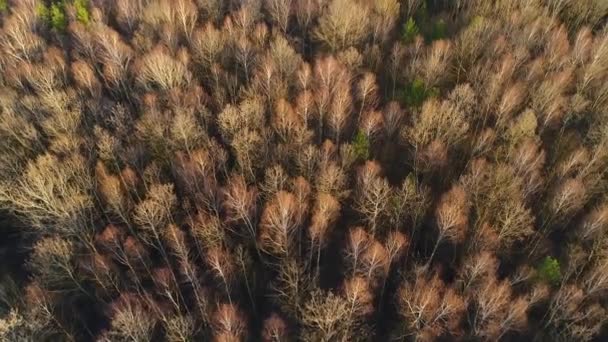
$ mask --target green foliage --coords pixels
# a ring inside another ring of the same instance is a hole
[[[444,20],[440,19],[434,23],[431,34],[430,35],[430,41],[443,39],[446,37],[447,33],[447,26]]]
[[[486,20],[486,18],[480,15],[476,15],[478,16],[473,17],[471,21],[470,22],[469,26],[474,27],[479,27],[485,24]]]
[[[432,41],[446,38],[447,34],[447,25],[444,19],[440,19],[434,20],[430,13],[426,2],[423,2],[416,12],[413,18],[409,18],[407,22],[404,25],[404,31],[402,35],[405,42],[408,43],[405,34],[407,28],[415,29],[416,31],[412,38],[418,34],[422,34],[427,42],[432,42]]]
[[[438,89],[435,88],[427,89],[424,83],[420,78],[416,78],[406,86],[403,96],[403,102],[408,106],[417,108],[421,106],[427,98],[432,97],[438,96]]]
[[[403,42],[407,44],[412,43],[416,37],[419,33],[420,32],[415,20],[414,19],[410,17],[404,25],[403,27],[402,38]]]
[[[367,160],[370,155],[370,143],[369,139],[362,131],[358,131],[354,138],[353,143],[352,143],[356,157],[361,160]]]
[[[47,23],[49,22],[50,13],[49,12],[49,8],[43,3],[39,3],[36,8],[36,13],[42,22]]]
[[[8,9],[8,0],[0,0],[0,12],[6,12]]]
[[[63,2],[58,2],[52,4],[50,8],[50,21],[51,27],[55,30],[60,32],[64,31],[67,26],[67,19]]]
[[[549,283],[553,285],[558,285],[561,280],[562,275],[561,272],[560,265],[558,260],[547,255],[543,260],[537,269],[538,275],[539,280]]]
[[[43,22],[47,25],[51,26],[52,29],[59,32],[63,32],[67,26],[68,22],[63,1],[55,1],[48,6],[43,3],[39,3],[36,9],[36,13],[39,18]]]
[[[419,7],[414,15],[418,23],[422,23],[423,24],[429,21],[429,14],[428,7],[426,1],[423,1]]]
[[[90,21],[90,13],[88,8],[89,2],[88,0],[75,0],[74,2],[74,6],[76,14],[76,17],[78,21],[85,25],[88,25]]]

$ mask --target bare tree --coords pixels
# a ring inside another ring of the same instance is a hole
[[[358,185],[356,193],[356,202],[355,207],[359,213],[361,213],[364,219],[369,226],[372,235],[376,234],[379,225],[382,220],[388,213],[389,200],[391,195],[391,189],[388,183],[385,179],[380,177],[380,166],[375,162],[369,161],[359,170],[357,179]]]
[[[198,122],[193,109],[189,108],[179,108],[173,119],[170,129],[170,133],[172,141],[175,144],[176,150],[185,150],[191,158],[193,156],[193,151],[200,147],[206,142],[208,138],[203,127],[200,126]]]
[[[142,342],[149,341],[152,337],[157,320],[151,312],[137,296],[132,294],[123,294],[119,299],[112,304],[112,312],[111,329],[106,334],[107,340],[122,339],[138,342]]]
[[[332,293],[323,293],[319,290],[312,293],[311,297],[304,305],[301,319],[304,327],[300,337],[305,340],[314,340],[326,342],[342,338],[348,339],[351,336],[347,336],[348,331],[346,330],[347,324],[342,318],[347,316],[349,311],[349,303],[339,296]]]
[[[288,341],[289,337],[289,332],[287,324],[278,314],[272,313],[269,317],[265,319],[262,332],[262,338],[263,342],[279,342]]]
[[[152,184],[149,189],[144,200],[137,204],[133,212],[133,221],[144,231],[140,236],[145,243],[157,249],[160,253],[170,275],[169,282],[177,287],[177,277],[172,269],[168,254],[163,244],[163,232],[167,225],[172,222],[173,211],[177,204],[177,199],[174,193],[172,184]],[[176,298],[174,298],[172,293],[166,292],[171,298],[172,302],[177,302],[182,295],[176,290]]]
[[[605,78],[608,71],[605,65],[605,63],[608,58],[608,36],[604,33],[603,35],[597,36],[593,39],[591,50],[591,54],[589,62],[584,67],[584,74],[581,87],[582,89],[586,89],[596,82]],[[586,37],[581,39],[586,40]],[[584,44],[588,44],[586,41]]]
[[[176,60],[160,47],[158,47],[142,58],[138,65],[137,79],[140,85],[146,89],[152,89],[157,86],[162,90],[167,90],[186,85],[189,83],[192,76],[186,67],[181,62]]]
[[[353,45],[357,45],[363,41],[367,35],[367,30],[369,22],[368,9],[358,2],[351,2],[344,0],[332,0],[330,3],[326,13],[319,18],[319,24],[316,28],[314,33],[316,38],[328,46],[331,50],[336,51]]]
[[[352,97],[350,93],[350,84],[346,82],[338,82],[333,91],[333,96],[327,118],[327,123],[333,134],[336,143],[340,144],[342,135],[348,124],[351,120],[350,119],[352,112]]]
[[[315,19],[319,16],[321,8],[322,3],[318,1],[314,0],[303,0],[295,2],[295,13],[296,19],[298,23],[304,32],[306,38],[307,38],[310,27]]]
[[[413,146],[419,149],[426,146],[434,140],[440,141],[448,146],[452,146],[458,144],[464,139],[469,130],[469,124],[466,119],[465,115],[460,108],[450,101],[446,101],[440,102],[435,99],[430,99],[425,102],[420,113],[415,119],[414,126],[403,132]]]
[[[14,63],[23,61],[30,62],[36,59],[44,48],[44,40],[39,37],[35,32],[36,21],[35,6],[27,6],[23,4],[20,6],[16,6],[12,11],[12,15],[8,17],[3,24],[3,31],[0,35],[0,45],[4,54],[3,61],[10,61]]]
[[[431,340],[446,333],[454,335],[458,335],[460,331],[460,321],[465,310],[465,305],[462,298],[457,295],[454,289],[447,287],[436,274],[431,277],[428,277],[419,271],[415,276],[414,281],[407,281],[401,288],[398,294],[399,312],[404,321],[403,323],[409,334],[418,339],[427,340]]]
[[[210,269],[214,277],[221,282],[228,298],[229,302],[232,303],[231,294],[231,289],[234,284],[234,282],[236,275],[236,264],[231,256],[231,251],[221,247],[213,247],[207,251],[206,259],[210,267]]]
[[[129,216],[132,203],[128,195],[124,190],[123,185],[118,177],[110,174],[104,165],[100,161],[96,166],[97,188],[100,194],[112,212],[117,215],[126,223],[130,222]]]
[[[168,342],[185,342],[189,341],[194,338],[195,328],[195,324],[194,320],[191,316],[187,315],[173,315],[163,320],[164,325],[165,329],[165,336]]]
[[[545,153],[537,144],[530,140],[525,140],[511,156],[512,164],[515,170],[514,170],[521,178],[523,182],[522,187],[522,194],[524,198],[528,199],[540,190],[543,184],[543,181],[541,171],[545,161]]]
[[[304,264],[299,262],[294,258],[280,260],[278,267],[278,275],[271,284],[270,289],[272,290],[271,295],[284,312],[294,317],[300,318],[302,314],[305,300],[309,297],[314,285],[313,280],[306,270]]]
[[[260,226],[260,240],[262,249],[279,257],[284,257],[292,255],[295,241],[301,226],[299,211],[302,209],[298,204],[294,195],[288,192],[280,191],[267,204],[262,215]]]
[[[197,308],[201,318],[204,320],[208,319],[209,304],[208,299],[201,295],[202,291],[202,285],[200,281],[200,276],[198,270],[190,256],[191,251],[187,243],[187,236],[181,229],[171,223],[164,232],[164,241],[166,241],[171,251],[178,260],[179,272],[193,288],[193,293]]]
[[[231,144],[234,151],[239,168],[246,176],[250,180],[256,179],[255,178],[257,171],[264,167],[264,160],[266,156],[266,145],[268,142],[265,132],[261,134],[256,131],[248,130],[243,130],[234,139]]]
[[[292,6],[292,0],[264,0],[264,6],[270,17],[275,25],[284,33],[286,33],[289,21],[290,13]]]
[[[346,319],[346,331],[343,337],[344,341],[359,335],[365,335],[366,333],[365,319],[373,312],[373,295],[368,282],[366,279],[359,277],[355,277],[344,281],[343,286],[344,296],[349,305],[348,312]]]
[[[576,178],[572,178],[563,181],[562,183],[557,185],[552,194],[550,202],[548,204],[548,213],[547,220],[550,222],[566,222],[571,219],[572,215],[579,211],[586,202],[587,198],[585,185],[582,180]]]
[[[316,179],[316,185],[319,192],[330,194],[339,200],[344,199],[350,192],[346,189],[347,183],[346,175],[343,169],[334,162],[330,162],[319,169],[319,173]]]
[[[549,306],[547,315],[545,317],[545,327],[555,329],[553,335],[585,341],[590,341],[599,330],[605,320],[606,311],[596,303],[584,304],[585,295],[584,291],[575,285],[565,285],[558,290],[551,300]]]
[[[302,143],[301,139],[302,132],[307,132],[307,129],[300,116],[297,115],[290,103],[283,99],[279,99],[276,104],[272,122],[275,131],[280,141],[284,142],[288,144],[295,143]]]
[[[559,124],[568,109],[568,105],[565,93],[571,85],[572,81],[572,70],[566,70],[564,71],[549,75],[545,81],[541,82],[539,86],[534,90],[531,97],[532,101],[532,107],[539,118],[539,124],[544,129],[549,129],[554,127]]]
[[[222,31],[217,29],[212,23],[208,23],[203,27],[198,29],[194,32],[192,42],[192,49],[195,60],[207,69],[211,69],[212,65],[220,61],[226,44]]]
[[[123,91],[128,90],[125,81],[128,74],[128,69],[134,56],[133,50],[123,41],[118,33],[102,23],[95,23],[94,38],[99,53],[91,56],[94,60],[103,64],[103,76],[108,85],[121,87]],[[82,37],[86,40],[89,37]]]
[[[9,100],[5,99],[7,106],[2,109],[3,120],[0,121],[0,138],[2,141],[0,144],[0,152],[5,160],[4,165],[0,167],[0,173],[5,177],[12,175],[16,176],[21,172],[23,167],[27,162],[30,156],[40,150],[42,146],[41,141],[42,136],[34,125],[34,119],[28,116],[20,114],[8,106]]]
[[[85,163],[81,157],[77,155],[70,156],[62,160],[51,154],[45,154],[28,164],[23,175],[9,183],[4,182],[0,187],[0,202],[12,210],[22,215],[36,228],[41,229],[50,227],[64,233],[73,234],[81,234],[86,227],[86,214],[93,204],[93,200],[89,194],[92,187],[92,180],[85,167]]]
[[[594,241],[605,232],[608,227],[608,205],[604,204],[597,207],[587,214],[583,220],[580,227],[582,235],[581,238],[585,241]]]
[[[608,256],[603,255],[598,257],[597,260],[593,261],[591,268],[588,272],[585,278],[583,279],[582,284],[587,296],[591,298],[604,296],[608,290],[608,276],[605,271],[605,270],[608,265]]]
[[[363,273],[365,277],[370,283],[374,285],[381,282],[388,275],[391,259],[388,251],[378,240],[371,239],[369,244],[361,256],[361,264]]]
[[[415,232],[429,208],[431,203],[430,200],[430,190],[425,186],[419,183],[413,174],[409,174],[404,180],[400,188],[394,191],[391,197],[389,219],[390,224],[397,227],[410,225],[405,220],[411,220],[412,228],[412,240],[414,237]]]
[[[189,41],[191,37],[198,19],[198,11],[193,1],[191,0],[180,0],[173,2],[171,2],[172,14],[176,23],[179,27],[183,35],[184,35]]]
[[[386,67],[386,72],[391,83],[391,88],[390,96],[391,100],[395,100],[396,93],[397,87],[397,83],[401,78],[398,71],[399,71],[402,65],[406,50],[404,46],[401,42],[396,42],[391,49],[388,64]]]
[[[148,233],[152,233],[152,236],[160,243],[160,231],[165,228],[167,224],[171,223],[174,208],[177,204],[177,199],[174,193],[172,184],[153,184],[150,188],[144,200],[137,204],[133,213],[133,221]]]
[[[367,249],[371,243],[369,235],[365,231],[364,227],[356,227],[350,229],[347,235],[347,239],[345,251],[344,251],[349,267],[352,271],[353,276],[360,271],[360,265],[362,257]]]
[[[498,261],[492,253],[485,251],[483,251],[476,254],[468,256],[464,261],[459,276],[459,282],[461,282],[463,290],[466,293],[470,292],[474,293],[477,291],[479,284],[495,276],[498,268]]]
[[[468,228],[469,203],[468,196],[464,189],[460,186],[456,185],[450,191],[443,195],[436,209],[435,215],[438,229],[438,236],[434,247],[426,266],[430,265],[439,245],[446,239],[453,243],[461,243],[465,237],[466,232]]]
[[[503,207],[496,216],[498,233],[497,237],[501,242],[507,246],[512,246],[513,243],[517,241],[521,241],[533,234],[534,218],[530,209],[525,207],[522,202],[508,201],[503,203]]]
[[[385,240],[384,246],[387,251],[389,259],[389,264],[393,264],[393,263],[398,261],[403,255],[407,253],[410,241],[406,235],[398,231],[390,231]]]
[[[94,96],[98,96],[101,91],[101,84],[97,78],[95,71],[86,61],[78,60],[73,62],[71,66],[72,74],[77,85],[83,89],[89,92],[90,95]]]
[[[340,211],[340,204],[334,197],[329,194],[324,193],[320,193],[317,197],[312,213],[311,224],[309,228],[309,233],[313,242],[315,242],[320,248],[327,243],[331,227],[339,217]]]
[[[340,214],[340,203],[332,196],[321,192],[317,197],[312,214],[311,223],[308,229],[311,241],[310,260],[312,263],[312,257],[315,250],[317,254],[316,261],[317,277],[320,269],[321,251],[328,243],[334,225]]]
[[[70,289],[80,290],[86,293],[80,284],[82,281],[77,273],[76,264],[73,259],[77,246],[72,241],[60,238],[45,238],[36,243],[29,266],[33,271],[38,282],[46,288],[52,291],[66,291]]]
[[[382,43],[388,40],[390,34],[398,20],[400,11],[400,3],[395,0],[382,0],[380,1],[375,1],[371,9],[372,15],[370,21],[370,29],[373,33],[373,41]]]
[[[429,88],[433,87],[437,85],[446,78],[445,73],[451,60],[452,53],[451,49],[452,47],[450,42],[445,40],[438,40],[433,43],[428,54],[421,64],[421,72],[425,86]]]
[[[227,213],[228,221],[238,223],[244,223],[247,229],[246,236],[255,240],[257,235],[257,231],[255,223],[255,218],[257,207],[257,193],[255,188],[247,185],[244,178],[240,175],[233,175],[227,187],[223,193],[223,206]]]
[[[136,27],[141,19],[141,15],[146,1],[140,0],[131,1],[125,0],[115,0],[115,7],[117,15],[117,20],[121,27],[131,33]]]
[[[214,329],[214,341],[220,342],[227,341],[242,341],[246,339],[247,335],[247,322],[242,312],[234,304],[220,304],[219,306],[213,315],[212,325]]]
[[[376,83],[376,79],[374,73],[366,72],[357,84],[357,91],[356,95],[360,103],[359,117],[361,117],[362,113],[370,109],[375,108],[378,98],[378,87]]]
[[[263,128],[266,121],[264,104],[259,97],[254,97],[243,100],[238,107],[230,105],[225,106],[218,117],[218,124],[222,135],[225,140],[230,141],[243,129],[247,129],[258,130]]]
[[[476,293],[476,301],[475,312],[472,324],[473,328],[473,333],[483,339],[499,339],[506,333],[510,331],[519,331],[525,328],[527,321],[527,314],[528,304],[526,300],[522,298],[513,298],[510,286],[506,281],[498,282],[493,276],[489,276],[484,282]]]

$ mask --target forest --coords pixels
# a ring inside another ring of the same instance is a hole
[[[191,342],[510,341],[553,342],[608,341],[608,0],[0,0],[0,342]]]

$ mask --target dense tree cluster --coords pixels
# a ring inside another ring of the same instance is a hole
[[[608,338],[608,13],[608,2],[601,0],[0,0],[0,259],[0,341],[404,341],[597,341]]]

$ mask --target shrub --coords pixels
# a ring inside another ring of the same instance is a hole
[[[43,22],[47,24],[49,23],[50,14],[49,9],[44,3],[38,3],[37,7],[36,8],[36,14],[39,19]]]
[[[558,285],[560,282],[562,277],[560,264],[558,260],[547,255],[540,264],[537,269],[538,275],[539,280],[545,282],[549,283],[552,285]]]
[[[63,2],[56,2],[51,5],[50,10],[50,21],[51,27],[55,30],[59,32],[63,32],[66,28],[68,23]]]
[[[446,37],[447,33],[447,26],[444,20],[440,19],[434,23],[431,34],[430,35],[429,40],[438,40],[443,39]]]
[[[408,106],[417,108],[421,106],[427,98],[434,97],[438,96],[438,89],[436,88],[427,89],[427,88],[422,79],[416,78],[405,87],[403,95],[403,100],[404,104]]]
[[[78,21],[86,25],[88,25],[90,21],[90,13],[88,7],[88,0],[75,0],[74,2],[74,6],[76,13],[76,17]]]
[[[406,22],[403,27],[402,36],[402,41],[407,44],[412,43],[416,37],[419,33],[419,29],[415,21],[411,16]]]
[[[367,160],[370,156],[370,143],[369,139],[362,131],[358,131],[355,136],[353,140],[353,146],[355,153],[356,157],[361,160]]]

